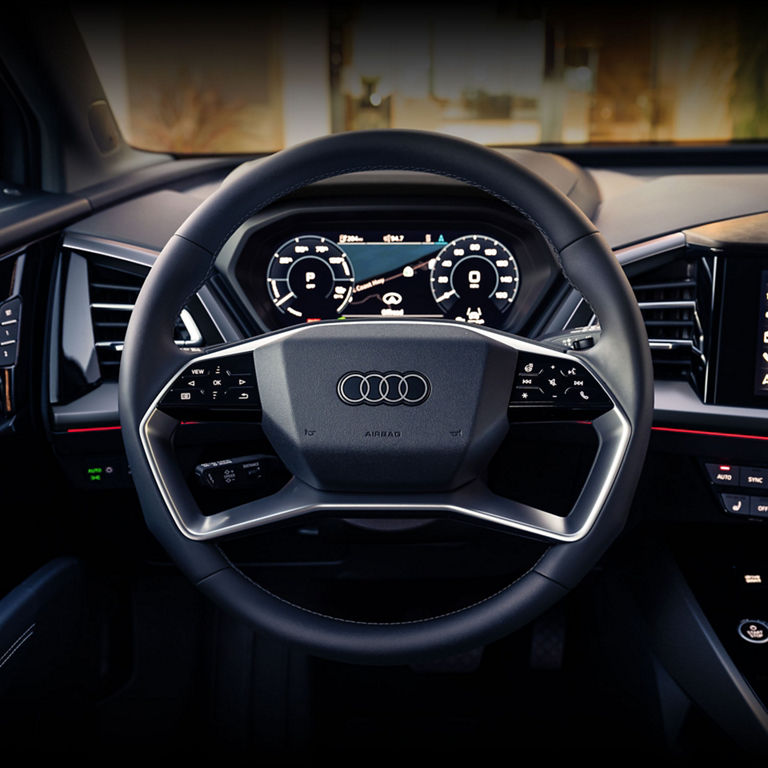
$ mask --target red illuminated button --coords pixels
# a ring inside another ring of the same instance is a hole
[[[705,466],[710,479],[712,483],[719,485],[739,486],[740,467],[724,463],[706,463]]]

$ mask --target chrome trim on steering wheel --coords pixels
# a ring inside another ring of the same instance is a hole
[[[369,494],[333,493],[316,490],[295,478],[275,494],[208,516],[201,514],[189,493],[183,505],[174,500],[163,470],[164,465],[170,470],[174,460],[169,449],[169,439],[178,422],[158,409],[158,405],[177,376],[172,377],[155,398],[140,423],[140,438],[147,460],[170,515],[183,536],[193,540],[209,540],[318,511],[333,511],[348,514],[379,512],[422,513],[429,514],[443,512],[477,519],[557,542],[573,542],[583,538],[593,526],[612,488],[626,454],[631,435],[631,425],[612,392],[585,355],[564,353],[509,334],[469,325],[465,329],[492,339],[519,352],[527,352],[570,361],[576,360],[587,368],[608,395],[613,407],[592,422],[599,439],[598,450],[588,477],[574,507],[565,518],[495,495],[479,479],[451,492],[407,494]],[[191,358],[179,369],[179,374],[191,364],[256,350],[291,335],[311,332],[312,326],[299,326]],[[388,321],[345,321],[345,328],[357,324],[390,326],[412,322],[440,325],[448,321]]]

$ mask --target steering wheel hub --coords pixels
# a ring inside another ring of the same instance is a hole
[[[485,468],[507,432],[509,404],[517,352],[488,336],[451,323],[411,321],[359,321],[310,325],[277,334],[254,352],[263,428],[273,447],[293,475],[321,490],[368,492],[448,491],[473,480]]]

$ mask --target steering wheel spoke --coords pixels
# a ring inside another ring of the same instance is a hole
[[[553,543],[575,541],[587,534],[595,521],[609,491],[628,437],[625,421],[616,410],[608,412],[594,422],[602,443],[590,472],[603,483],[588,483],[568,516],[557,515],[515,500],[496,495],[479,479],[452,491],[420,494],[334,492],[316,489],[296,478],[275,493],[208,515],[203,515],[191,501],[188,490],[173,478],[173,456],[166,443],[173,428],[171,420],[158,410],[154,422],[149,424],[150,443],[169,508],[177,524],[187,537],[196,540],[213,540],[314,514],[330,514],[343,517],[425,517],[448,516],[517,532]]]
[[[583,418],[589,413],[598,438],[598,449],[582,492],[567,516],[557,515],[493,493],[479,478],[442,490],[427,487],[416,493],[384,492],[361,485],[353,487],[317,487],[296,476],[277,492],[210,515],[201,513],[180,475],[170,440],[181,416],[192,412],[215,420],[258,419],[262,414],[259,398],[240,408],[210,397],[210,387],[233,378],[236,384],[257,392],[255,379],[247,379],[255,360],[270,360],[269,355],[285,356],[282,345],[287,338],[306,335],[312,339],[323,332],[319,325],[273,334],[199,356],[168,382],[144,420],[142,435],[153,472],[174,522],[186,537],[195,540],[211,540],[317,513],[345,516],[431,517],[445,515],[462,518],[554,542],[576,541],[589,533],[615,480],[631,434],[627,419],[586,362],[527,340],[484,329],[459,328],[460,335],[478,336],[480,344],[501,345],[500,363],[509,366],[507,400],[499,399],[498,408],[508,401],[512,421],[541,420],[544,413],[550,418]],[[168,405],[169,393],[188,392],[190,387],[199,388],[211,401],[181,405],[175,399]],[[555,390],[549,398],[540,393],[534,403],[519,403],[514,392],[531,392],[529,380]],[[379,328],[373,323],[346,323],[345,335],[359,329],[364,350],[371,347],[368,328]],[[590,392],[594,400],[587,407],[573,396],[573,389]],[[416,328],[428,328],[429,323],[405,323],[407,336],[416,340]],[[417,412],[409,407],[401,418],[414,417]],[[335,381],[339,372],[332,370],[329,381]],[[548,384],[553,377],[559,387]],[[337,418],[332,410],[330,420]]]
[[[188,503],[178,504],[187,494],[179,488],[174,488],[171,509],[177,524],[189,539],[204,541],[214,540],[310,515],[325,514],[351,518],[376,517],[404,518],[411,517],[432,518],[442,516],[464,519],[498,529],[508,529],[554,543],[579,539],[594,519],[596,498],[585,500],[585,510],[566,517],[559,516],[523,503],[495,495],[480,481],[476,481],[454,492],[439,494],[425,494],[419,498],[400,494],[353,494],[319,491],[294,478],[278,492],[205,516]],[[591,517],[587,505],[593,510]]]

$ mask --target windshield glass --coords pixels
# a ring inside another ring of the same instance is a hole
[[[404,7],[348,4],[290,7],[283,11],[240,11],[213,4],[168,10],[126,6],[119,12],[99,10],[95,3],[78,13],[80,27],[123,135],[130,144],[146,150],[188,154],[269,152],[325,133],[370,128],[416,128],[448,133],[491,145],[580,144],[764,140],[768,135],[768,46],[765,33],[768,10],[753,10],[745,17],[736,6],[696,13],[671,7],[651,13],[624,3],[621,12],[589,16],[578,2],[567,7],[490,5],[415,7],[408,12]]]

